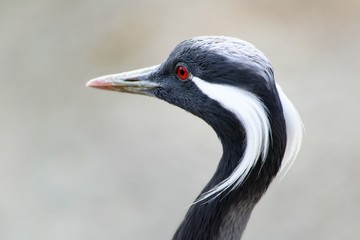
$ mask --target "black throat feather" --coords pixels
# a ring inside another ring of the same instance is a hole
[[[253,209],[256,204],[260,199],[277,173],[280,167],[282,158],[285,150],[286,140],[285,121],[280,107],[274,107],[278,104],[275,102],[267,106],[270,115],[268,118],[274,120],[270,122],[272,134],[269,151],[265,161],[258,161],[242,184],[234,189],[230,188],[219,194],[195,203],[190,207],[183,221],[173,237],[173,240],[193,240],[240,239]],[[217,108],[216,111],[206,111],[207,116],[201,116],[202,112],[197,115],[206,120],[213,128],[216,132],[223,146],[223,155],[213,176],[197,198],[197,201],[205,193],[214,187],[229,176],[235,169],[238,165],[244,153],[246,146],[246,134],[243,127],[235,115],[220,106],[215,100],[210,106]],[[211,112],[214,112],[214,116],[211,116]],[[226,232],[221,230],[226,228]]]

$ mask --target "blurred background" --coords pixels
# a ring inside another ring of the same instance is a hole
[[[147,97],[115,93],[85,88],[85,84],[89,79],[102,75],[155,65],[164,60],[176,44],[185,39],[200,35],[228,35],[250,41],[266,54],[274,66],[277,80],[297,107],[303,119],[306,130],[303,146],[296,162],[282,181],[276,180],[254,211],[243,239],[360,239],[360,147],[359,73],[360,53],[360,2],[356,0],[335,1],[329,0],[302,1],[298,0],[184,1],[111,0],[97,1],[39,0],[27,1],[1,0],[0,5],[0,111],[0,239],[8,240],[27,239],[45,240],[140,239],[170,239],[191,203],[211,176],[221,155],[221,147],[214,132],[201,120],[184,111],[159,100]]]

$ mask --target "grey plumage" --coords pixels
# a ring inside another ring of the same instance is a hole
[[[272,66],[267,58],[251,44],[235,38],[212,36],[204,36],[191,39],[184,41],[175,47],[165,62],[150,68],[124,73],[100,77],[89,82],[87,86],[110,90],[147,95],[159,98],[184,109],[203,119],[215,130],[223,146],[223,155],[213,176],[190,208],[174,236],[173,240],[193,240],[240,239],[253,209],[281,167],[284,156],[290,161],[294,159],[300,147],[302,130],[301,120],[292,104],[275,82]]]

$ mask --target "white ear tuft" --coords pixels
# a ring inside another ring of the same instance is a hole
[[[271,130],[269,120],[267,114],[267,110],[260,99],[253,94],[245,90],[235,87],[227,85],[209,83],[197,77],[193,77],[192,81],[196,84],[199,89],[210,98],[215,100],[225,108],[235,115],[243,125],[246,132],[246,147],[243,157],[239,160],[239,164],[231,174],[231,175],[203,195],[198,201],[198,202],[208,198],[217,196],[230,187],[233,189],[242,184],[259,159],[265,160],[269,147],[269,143],[271,135]]]

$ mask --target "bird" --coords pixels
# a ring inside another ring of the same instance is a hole
[[[303,126],[299,113],[276,81],[273,68],[266,56],[251,43],[234,37],[220,36],[198,36],[180,42],[171,52],[165,61],[154,66],[126,72],[97,77],[87,82],[88,87],[149,96],[158,98],[183,109],[204,120],[216,133],[221,143],[223,153],[214,174],[191,205],[173,236],[172,240],[236,240],[241,239],[253,209],[268,188],[270,184],[279,171],[287,171],[298,154],[302,142]]]

